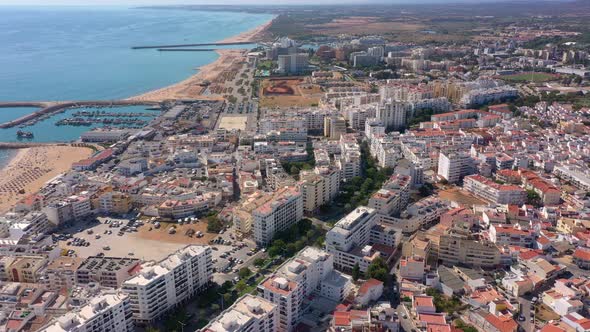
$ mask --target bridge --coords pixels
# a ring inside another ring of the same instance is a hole
[[[128,100],[118,100],[100,101],[65,101],[61,102],[49,101],[25,102],[0,102],[0,110],[3,108],[26,107],[39,107],[40,109],[34,112],[16,119],[9,121],[0,124],[0,128],[4,129],[20,125],[43,115],[55,113],[65,108],[96,107],[131,106],[148,105],[159,105],[158,102]]]

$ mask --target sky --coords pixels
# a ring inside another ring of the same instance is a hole
[[[77,0],[0,0],[0,5],[40,5],[44,6],[53,5],[71,6],[72,5],[90,5],[94,6],[99,5],[111,6],[115,5],[126,6],[155,5],[175,5],[184,4],[188,5],[195,4],[213,4],[236,5],[256,4],[260,5],[269,4],[277,5],[286,4],[340,4],[385,3],[415,3],[419,2],[423,3],[466,2],[482,2],[477,0],[452,0],[448,1],[442,0],[352,0],[260,0],[87,0],[83,1]]]

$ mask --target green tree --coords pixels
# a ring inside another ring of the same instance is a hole
[[[361,274],[360,268],[358,263],[356,263],[353,268],[352,273],[352,277],[355,282],[360,278]]]
[[[238,275],[241,279],[245,279],[249,277],[252,273],[252,272],[248,267],[244,267],[239,270]]]
[[[218,233],[222,230],[224,226],[222,222],[218,219],[216,215],[212,215],[207,217],[207,232],[214,233]]]
[[[366,278],[368,279],[373,278],[382,281],[384,283],[388,281],[388,267],[384,260],[380,257],[378,257],[368,266],[366,273]]]
[[[245,290],[248,286],[244,280],[241,280],[237,282],[236,286],[236,290],[239,292],[241,292]]]
[[[257,258],[255,259],[253,264],[257,267],[262,267],[264,265],[265,261],[265,260],[261,258]]]

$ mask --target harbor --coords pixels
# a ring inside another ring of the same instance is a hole
[[[72,105],[45,113],[33,110],[33,115],[29,114],[20,117],[29,119],[16,125],[0,127],[0,142],[25,142],[29,143],[42,142],[69,142],[78,140],[81,134],[92,129],[101,128],[133,129],[142,128],[161,114],[159,104],[151,103],[147,105],[124,105],[100,104],[92,106],[86,105],[82,108]],[[11,119],[5,115],[2,119]],[[15,120],[11,120],[7,123],[14,123]]]
[[[106,107],[129,106],[141,105],[146,106],[152,106],[160,104],[156,102],[142,101],[116,100],[114,101],[77,101],[55,102],[12,102],[0,103],[0,112],[2,108],[29,107],[41,106],[42,108],[39,110],[29,114],[10,121],[5,122],[0,124],[1,129],[16,127],[22,128],[36,124],[37,122],[45,120],[57,114],[62,113],[67,109],[89,107]]]

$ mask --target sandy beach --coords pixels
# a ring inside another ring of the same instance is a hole
[[[44,184],[56,176],[70,169],[72,163],[89,157],[93,151],[89,148],[65,146],[45,146],[21,149],[6,167],[0,170],[0,212],[5,212],[12,208],[14,204],[24,197],[36,192],[43,187]]]
[[[232,67],[246,60],[248,50],[240,49],[221,49],[216,51],[220,57],[214,62],[198,68],[198,72],[190,77],[182,81],[172,85],[129,98],[129,100],[144,101],[155,101],[159,102],[172,99],[208,99],[221,100],[223,95],[212,93],[208,94],[204,94],[205,88],[204,84],[206,81],[210,83],[217,81],[224,71],[230,71]],[[273,21],[272,20],[253,29],[231,37],[218,41],[227,43],[231,42],[260,41]]]

